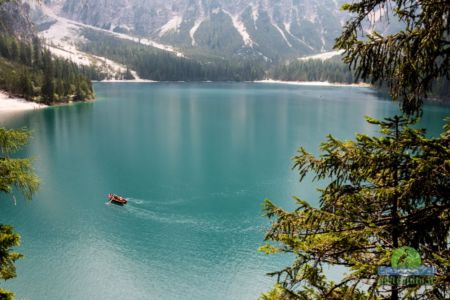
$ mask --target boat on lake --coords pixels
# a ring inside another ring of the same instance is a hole
[[[119,196],[115,194],[110,193],[109,195],[108,193],[108,199],[111,201],[109,202],[115,204],[120,205],[124,205],[128,203],[128,200],[126,198]]]

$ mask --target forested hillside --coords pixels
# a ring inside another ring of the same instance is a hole
[[[93,92],[91,83],[87,76],[93,71],[88,68],[81,68],[69,61],[58,58],[52,57],[49,51],[44,48],[38,38],[33,38],[32,43],[21,41],[11,36],[4,34],[0,34],[0,89],[5,90],[14,95],[22,97],[26,99],[49,104],[70,101],[68,100],[79,101],[93,98]]]
[[[81,101],[93,98],[94,94],[89,77],[95,77],[95,70],[88,67],[80,67],[70,61],[54,57],[43,45],[40,39],[36,36],[32,26],[28,21],[26,6],[18,2],[10,1],[0,1],[0,89],[6,91],[12,95],[22,97],[28,100],[49,104],[71,101]]]
[[[203,81],[207,80],[216,81],[249,81],[263,79],[265,75],[264,71],[265,67],[262,60],[240,60],[232,61],[220,58],[209,58],[204,60],[181,57],[169,52],[160,50],[126,40],[118,39],[110,35],[87,29],[82,33],[86,39],[84,43],[80,45],[81,50],[96,55],[108,58],[136,70],[139,76],[146,79],[161,81]]]
[[[345,64],[341,61],[340,57],[322,61],[319,59],[302,61],[304,60],[298,60],[294,62],[276,67],[272,73],[272,78],[277,80],[288,81],[326,81],[334,83],[348,83],[346,84],[354,83],[355,79],[353,74]]]
[[[270,77],[276,80],[287,81],[325,81],[333,83],[341,83],[348,84],[355,83],[356,77],[354,73],[347,65],[342,62],[341,57],[336,57],[326,60],[315,59],[307,60],[297,60],[290,63],[275,67],[269,74]],[[441,78],[433,82],[432,89],[429,98],[443,102],[450,102],[450,83],[448,79],[444,78]],[[386,88],[375,83],[376,87],[382,90],[386,90]]]

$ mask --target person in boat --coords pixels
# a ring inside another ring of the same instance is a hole
[[[108,193],[108,197],[110,201],[111,202],[115,202],[122,203],[126,204],[128,202],[126,198],[110,193],[109,195]]]

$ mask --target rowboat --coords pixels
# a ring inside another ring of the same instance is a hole
[[[108,199],[111,201],[109,202],[115,204],[120,205],[124,205],[128,203],[128,200],[126,198],[110,193],[109,195],[108,193]]]

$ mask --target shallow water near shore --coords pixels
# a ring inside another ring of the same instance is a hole
[[[351,87],[290,86],[273,84],[239,83],[95,83],[97,101],[28,112],[12,117],[0,113],[0,125],[18,128],[25,126],[33,130],[33,140],[22,154],[34,157],[36,170],[42,182],[40,190],[30,203],[18,198],[15,206],[12,197],[3,195],[0,204],[0,223],[12,224],[22,236],[22,244],[17,250],[26,256],[16,264],[18,277],[0,285],[16,292],[17,299],[171,299],[222,300],[255,299],[276,281],[265,274],[282,268],[291,262],[290,257],[265,255],[256,250],[262,243],[268,223],[262,215],[262,201],[267,198],[287,209],[293,209],[292,195],[317,204],[316,184],[300,183],[290,161],[300,145],[317,155],[319,145],[329,132],[338,138],[351,139],[356,132],[374,134],[377,128],[364,122],[365,115],[377,118],[393,115],[398,112],[397,106],[369,88]],[[429,135],[438,135],[450,110],[447,106],[426,106],[421,125],[429,129]],[[110,192],[129,197],[129,204],[123,207],[108,204],[106,196]]]

